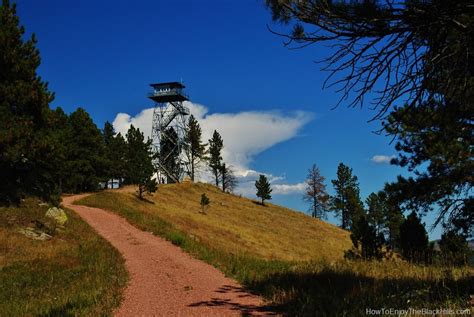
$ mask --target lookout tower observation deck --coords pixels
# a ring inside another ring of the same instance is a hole
[[[149,98],[158,103],[177,102],[188,101],[189,99],[187,95],[183,91],[185,87],[184,85],[178,82],[169,82],[165,83],[157,83],[149,85],[154,89],[149,95]]]

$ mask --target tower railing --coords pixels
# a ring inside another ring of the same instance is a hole
[[[187,99],[189,99],[189,96],[180,90],[176,89],[169,89],[171,90],[166,90],[154,91],[148,94],[148,97],[152,97],[169,96],[177,95],[182,96]]]

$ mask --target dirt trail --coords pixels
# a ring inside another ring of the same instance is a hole
[[[101,209],[71,204],[76,200],[86,195],[64,197],[63,204],[77,213],[102,236],[118,249],[125,259],[126,267],[130,274],[130,281],[124,293],[124,298],[120,306],[115,312],[115,316],[224,316],[253,315],[271,315],[270,311],[265,307],[261,298],[245,291],[233,280],[225,277],[222,273],[212,266],[194,258],[183,252],[180,248],[161,238],[140,230],[131,225],[123,218],[113,213]]]

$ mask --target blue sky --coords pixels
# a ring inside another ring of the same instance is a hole
[[[339,161],[351,166],[359,179],[362,197],[381,189],[385,182],[394,180],[396,175],[407,172],[397,167],[373,162],[371,158],[376,155],[392,156],[396,153],[388,138],[372,133],[379,128],[378,122],[368,123],[374,113],[367,108],[348,109],[343,105],[332,111],[340,96],[332,89],[321,90],[322,84],[327,75],[314,61],[333,53],[330,49],[320,45],[298,50],[290,50],[284,47],[282,38],[269,32],[267,25],[276,30],[282,30],[281,26],[272,23],[270,14],[259,0],[170,1],[87,1],[18,0],[17,5],[21,23],[26,27],[27,33],[36,32],[43,63],[38,71],[57,95],[52,107],[60,106],[69,113],[80,106],[87,110],[100,128],[106,120],[113,122],[119,113],[128,114],[122,118],[129,123],[136,119],[147,126],[147,113],[142,111],[153,106],[146,96],[151,82],[183,80],[192,101],[202,113],[202,118],[209,127],[222,127],[232,148],[246,159],[235,159],[236,153],[226,153],[229,160],[242,170],[266,173],[275,179],[275,185],[288,185],[291,191],[274,195],[273,202],[303,211],[307,209],[298,190],[312,164],[316,163],[327,180],[328,190],[332,192],[330,180],[334,178]],[[271,141],[259,132],[272,126],[278,128],[282,126],[282,134]],[[238,125],[247,117],[262,125],[254,131]],[[431,238],[439,238],[439,229],[431,233]],[[250,145],[246,148],[239,147],[237,143]]]

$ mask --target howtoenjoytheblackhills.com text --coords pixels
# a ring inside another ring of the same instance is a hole
[[[452,316],[456,315],[461,316],[471,316],[471,308],[460,309],[440,308],[441,309],[418,308],[397,309],[395,308],[379,308],[375,309],[371,308],[366,308],[365,314],[369,316],[381,316],[385,315],[402,316],[422,315],[433,316],[447,316],[451,315]]]

